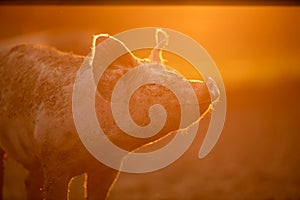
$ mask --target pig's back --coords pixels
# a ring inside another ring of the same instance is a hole
[[[33,116],[42,104],[51,110],[60,110],[65,108],[69,100],[76,74],[77,71],[83,61],[83,57],[73,55],[66,53],[62,53],[52,48],[36,45],[19,45],[5,52],[2,52],[0,60],[0,92],[0,115],[5,115],[9,117],[13,117],[19,115]]]

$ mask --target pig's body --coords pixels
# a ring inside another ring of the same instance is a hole
[[[28,169],[29,173],[26,183],[26,187],[29,199],[39,199],[43,198],[56,200],[67,198],[68,184],[71,178],[82,173],[87,173],[87,195],[89,199],[104,199],[107,195],[118,174],[118,171],[105,166],[91,156],[81,142],[75,128],[72,112],[72,91],[77,72],[85,57],[65,53],[46,47],[31,45],[20,45],[1,53],[0,61],[0,144],[2,149]],[[153,84],[139,89],[133,96],[132,105],[140,105],[133,114],[133,118],[138,124],[143,125],[147,124],[149,120],[147,111],[150,105],[158,101],[165,107],[172,117],[168,119],[165,126],[161,132],[154,136],[145,140],[137,139],[124,134],[115,124],[110,109],[110,85],[106,82],[115,81],[129,69],[137,65],[135,59],[125,55],[119,60],[115,61],[105,73],[102,80],[104,84],[99,88],[101,95],[96,94],[96,107],[98,118],[102,127],[112,141],[130,151],[146,143],[156,140],[171,131],[177,129],[180,118],[180,112],[179,105],[172,93],[157,85]],[[201,110],[206,109],[210,101],[208,92],[205,84],[199,82],[192,84],[196,92],[199,101],[202,105]],[[152,95],[153,101],[140,102],[143,97],[153,93],[150,91],[157,91],[157,94]],[[120,67],[120,63],[125,63],[124,68]]]
[[[0,72],[1,76],[0,83],[0,142],[2,149],[23,165],[30,173],[26,181],[26,186],[29,193],[29,198],[41,198],[42,194],[40,190],[44,185],[45,194],[47,199],[66,199],[68,183],[72,177],[92,170],[101,164],[92,157],[86,150],[82,144],[77,134],[72,117],[72,90],[77,71],[83,61],[83,57],[66,54],[45,47],[21,45],[12,49],[1,57],[0,66]],[[114,170],[110,170],[114,174],[107,186],[107,190],[110,185],[116,176]],[[105,191],[102,195],[106,195]]]

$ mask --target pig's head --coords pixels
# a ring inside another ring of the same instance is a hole
[[[116,52],[123,52],[125,53],[109,64],[105,71],[101,72],[101,77],[97,82],[96,107],[98,120],[101,127],[108,138],[116,145],[128,151],[131,151],[144,145],[151,143],[167,136],[172,139],[175,134],[170,134],[175,132],[180,128],[181,114],[181,110],[180,106],[182,106],[177,97],[169,88],[152,81],[154,76],[158,77],[160,83],[168,82],[171,83],[176,87],[180,87],[180,85],[176,86],[177,80],[184,79],[175,72],[167,68],[163,65],[162,48],[167,44],[168,38],[163,32],[157,34],[156,40],[157,44],[152,51],[149,58],[143,59],[138,58],[132,54],[122,42],[107,35],[100,35],[94,42],[94,44],[101,42],[102,48],[98,49],[94,48],[92,52],[90,63],[93,67],[94,57],[98,55],[107,56]],[[201,111],[199,115],[190,119],[187,126],[191,125],[199,121],[211,109],[212,101],[216,101],[219,97],[219,91],[214,82],[211,78],[207,78],[205,82],[198,80],[185,80],[193,91],[195,95],[198,109]],[[136,128],[149,126],[149,124],[161,126],[155,134],[149,136],[142,129],[134,130]],[[154,116],[158,113],[154,109],[150,109],[153,105],[160,104],[164,108],[165,112],[157,114],[162,116]],[[143,82],[148,83],[139,85],[135,90],[128,89],[133,82]],[[116,112],[111,111],[113,106],[118,107],[124,107]],[[183,93],[191,92],[183,88],[179,88]],[[165,121],[159,121],[160,117],[165,117]],[[135,137],[129,132],[136,132]],[[119,127],[120,123],[125,128]],[[95,74],[100,73],[95,70]],[[136,124],[134,126],[130,125],[132,123]],[[119,88],[117,92],[115,88]]]

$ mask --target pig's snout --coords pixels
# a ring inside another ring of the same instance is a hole
[[[220,97],[220,91],[217,85],[217,84],[213,78],[209,77],[207,77],[205,82],[209,92],[212,104],[213,103],[214,103],[218,101]]]

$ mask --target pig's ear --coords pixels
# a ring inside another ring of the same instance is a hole
[[[89,62],[90,66],[93,66],[99,60],[104,60],[102,59],[98,59],[97,61],[97,57],[100,58],[98,57],[106,58],[106,60],[109,60],[109,56],[110,57],[116,54],[120,55],[113,63],[120,66],[129,67],[136,66],[137,59],[130,51],[125,45],[125,44],[116,38],[107,34],[94,35],[92,45],[92,49]],[[100,42],[102,44],[99,46]],[[103,64],[105,63],[100,63]]]
[[[93,47],[98,45],[104,41],[105,40],[109,38],[110,36],[107,34],[102,34],[98,35],[95,35],[93,38]]]
[[[132,68],[138,66],[138,60],[130,51],[125,45],[125,44],[116,38],[105,34],[100,34],[102,35],[94,36],[93,46],[90,58],[90,64],[93,68],[93,72],[95,77],[100,77],[97,87],[100,95],[106,100],[110,100],[113,90],[116,84],[121,77],[128,71]],[[103,70],[98,66],[106,67],[105,71],[100,71]]]
[[[162,56],[162,50],[168,43],[168,36],[166,32],[165,32],[161,29],[157,29],[156,32],[156,45],[151,52],[150,57],[150,61],[153,62],[159,63],[163,63],[164,60]]]

